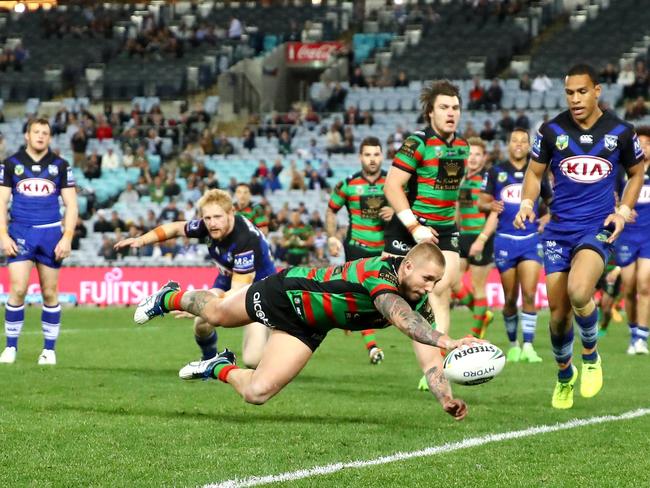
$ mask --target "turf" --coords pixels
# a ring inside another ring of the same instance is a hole
[[[589,401],[576,395],[575,407],[569,411],[555,411],[549,407],[555,369],[550,352],[545,315],[541,315],[537,347],[545,363],[508,365],[495,381],[475,387],[455,387],[455,393],[466,400],[471,411],[464,422],[456,422],[443,413],[431,396],[415,389],[420,376],[408,339],[395,330],[378,331],[378,341],[387,353],[383,365],[370,366],[360,335],[331,334],[300,376],[266,406],[247,406],[230,388],[217,382],[183,382],[177,378],[178,368],[198,355],[189,322],[164,318],[141,328],[131,324],[132,309],[65,309],[56,368],[37,367],[36,360],[42,346],[38,309],[29,309],[16,365],[0,365],[0,486],[194,486],[236,478],[280,473],[343,461],[363,460],[489,434],[650,407],[650,357],[625,355],[628,328],[616,323],[601,343],[605,376],[605,390]],[[277,485],[284,486],[431,486],[442,483],[446,486],[650,486],[648,451],[650,415],[636,419],[602,424],[491,444],[435,456],[341,472]],[[220,331],[220,346],[241,350],[241,331]],[[453,312],[453,326],[457,336],[468,332],[469,314],[463,310]],[[505,332],[498,316],[487,337],[505,349]]]

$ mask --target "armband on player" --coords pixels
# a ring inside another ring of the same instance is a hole
[[[157,242],[162,242],[168,239],[168,237],[165,231],[162,226],[159,226],[153,229],[154,234],[155,233],[157,240]]]
[[[420,225],[414,215],[410,208],[401,211],[397,213],[399,219],[410,233],[413,233],[416,228]]]
[[[521,201],[520,206],[520,210],[522,210],[525,208],[527,208],[531,210],[534,208],[534,204],[532,200],[530,199],[525,199]]]
[[[632,212],[630,208],[627,205],[623,204],[617,208],[616,213],[617,214],[623,217],[626,222],[629,220]]]

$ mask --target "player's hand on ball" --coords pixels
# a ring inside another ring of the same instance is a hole
[[[6,256],[12,257],[17,255],[19,250],[15,242],[8,234],[4,234],[1,239],[2,244],[2,248]]]
[[[480,339],[473,336],[467,336],[460,339],[455,340],[451,339],[448,343],[447,350],[450,351],[459,347],[464,346],[472,346],[478,344],[487,342],[486,340]]]
[[[328,238],[328,250],[330,255],[333,256],[339,256],[343,246],[342,245],[341,241],[336,237],[333,236]]]
[[[468,411],[467,406],[463,400],[459,399],[451,399],[446,401],[442,404],[444,410],[458,421],[463,420],[466,416]]]

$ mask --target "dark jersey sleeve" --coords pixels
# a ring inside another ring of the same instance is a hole
[[[625,136],[620,142],[620,149],[621,153],[620,158],[621,163],[626,169],[631,167],[644,160],[644,153],[641,147],[637,134],[630,127],[630,131],[626,131]]]
[[[237,239],[235,243],[235,247],[232,252],[233,256],[233,273],[243,274],[247,274],[255,271],[255,264],[261,260],[261,249],[259,240],[260,238],[250,234],[247,239]]]
[[[204,222],[200,218],[195,220],[191,220],[186,222],[184,230],[187,237],[200,239],[208,236],[209,234]]]
[[[61,160],[61,164],[59,170],[61,174],[60,186],[63,190],[63,188],[73,188],[76,184],[73,172],[72,166],[65,160]]]
[[[0,164],[0,186],[11,187],[13,186],[14,165],[11,161],[7,160]]]
[[[542,177],[540,185],[540,196],[542,200],[546,202],[550,201],[553,197],[553,192],[550,183],[546,174],[545,173]]]
[[[547,165],[550,163],[553,149],[553,138],[549,132],[549,128],[545,122],[540,128],[535,137],[531,150],[531,159],[536,162]]]
[[[495,167],[491,167],[487,172],[486,170],[483,180],[481,188],[481,192],[489,194],[496,198],[495,191],[495,186],[494,184],[496,172]]]

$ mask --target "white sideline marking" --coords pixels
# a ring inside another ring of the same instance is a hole
[[[243,488],[280,482],[291,481],[334,473],[346,469],[356,469],[422,457],[432,456],[491,443],[520,438],[603,423],[637,418],[650,414],[650,408],[641,408],[616,416],[610,415],[594,417],[583,419],[576,419],[563,423],[531,427],[526,429],[483,436],[426,448],[421,450],[408,452],[398,452],[394,454],[373,459],[330,464],[311,468],[274,475],[260,476],[255,476],[243,479],[235,479],[204,485],[203,488]]]

